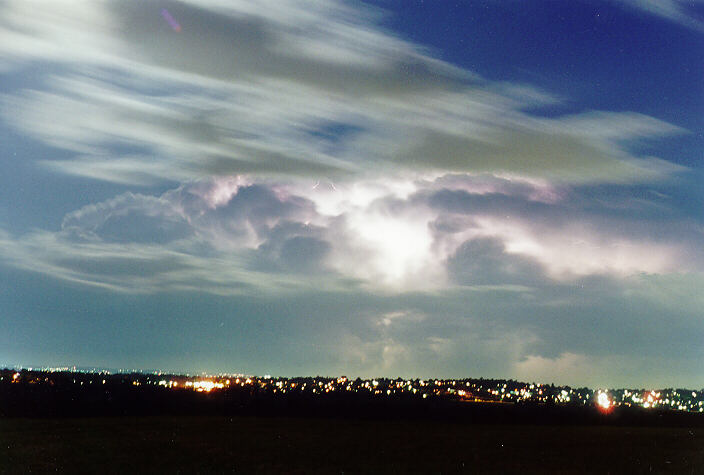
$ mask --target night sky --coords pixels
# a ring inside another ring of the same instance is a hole
[[[88,366],[283,375],[340,375],[370,377],[495,377],[588,386],[704,387],[704,2],[671,0],[551,1],[423,1],[381,0],[368,3],[316,0],[61,1],[5,0],[0,7],[0,365]]]

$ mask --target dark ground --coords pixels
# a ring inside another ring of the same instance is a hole
[[[148,416],[144,417],[119,417],[50,419],[0,418],[0,473],[145,473],[478,473],[704,473],[704,427],[643,427],[588,425],[544,425],[476,424],[426,420],[360,420],[354,419],[221,416]]]

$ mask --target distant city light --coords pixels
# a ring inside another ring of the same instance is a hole
[[[600,391],[597,396],[597,403],[600,408],[605,411],[610,409],[612,405],[612,403],[607,393],[603,392]]]
[[[403,397],[425,399],[429,397],[454,400],[460,403],[479,403],[512,404],[527,402],[542,404],[550,403],[577,406],[586,406],[592,404],[606,415],[619,406],[687,412],[704,412],[704,390],[680,389],[622,389],[596,390],[502,380],[465,379],[461,380],[419,380],[377,378],[369,379],[338,377],[301,377],[295,378],[246,376],[239,374],[202,375],[198,376],[171,374],[159,370],[148,373],[121,371],[111,372],[94,370],[77,370],[73,367],[32,369],[17,368],[1,370],[0,381],[19,384],[71,384],[80,386],[96,384],[129,385],[135,388],[157,386],[174,391],[192,391],[207,393],[223,390],[232,391],[242,390],[275,395],[304,394],[324,397],[341,392],[379,397]]]

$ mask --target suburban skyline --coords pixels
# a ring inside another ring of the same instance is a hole
[[[704,146],[704,2],[667,0],[409,2],[155,0],[80,2],[15,0],[0,10],[0,160],[0,364],[153,368],[188,372],[426,378],[487,377],[595,387],[703,387],[704,350],[704,199],[702,157]]]

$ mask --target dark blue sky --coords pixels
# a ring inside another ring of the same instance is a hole
[[[577,113],[587,110],[635,111],[681,126],[693,133],[679,140],[676,150],[672,150],[673,143],[651,144],[660,156],[687,166],[701,168],[704,143],[704,38],[700,31],[673,25],[671,21],[609,1],[470,1],[450,2],[382,0],[368,3],[390,10],[382,24],[418,44],[432,48],[440,58],[475,72],[492,81],[505,81],[529,84],[566,99],[562,104],[535,112],[551,114]]]

